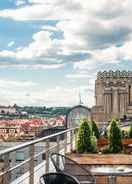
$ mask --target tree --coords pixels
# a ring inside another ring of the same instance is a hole
[[[131,122],[130,127],[128,133],[128,137],[131,138],[132,138],[132,124]]]
[[[81,119],[81,124],[79,129],[77,141],[77,149],[79,153],[90,152],[92,151],[92,146],[91,141],[92,131],[89,121],[87,119],[83,119],[82,121]]]
[[[97,153],[97,140],[96,136],[92,135],[91,138],[91,148],[92,146],[91,151],[95,153],[96,151]]]
[[[91,124],[92,128],[92,132],[93,132],[95,137],[98,139],[99,139],[100,135],[98,128],[94,120],[93,122],[92,120]]]
[[[109,151],[112,153],[117,153],[121,152],[123,147],[122,146],[122,137],[121,130],[119,126],[117,121],[116,120],[112,120],[110,126],[108,134],[109,146]]]

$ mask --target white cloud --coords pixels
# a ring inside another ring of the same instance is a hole
[[[126,0],[125,2],[113,1],[108,2],[107,0],[103,0],[99,2],[98,0],[94,0],[90,3],[84,0],[81,1],[77,0],[67,0],[63,3],[62,0],[47,1],[39,0],[31,0],[32,5],[25,6],[17,9],[3,10],[0,11],[0,16],[9,17],[17,20],[56,19],[62,20],[55,26],[42,26],[42,30],[37,33],[33,34],[33,41],[27,46],[18,50],[15,52],[6,50],[0,52],[0,56],[6,57],[15,57],[19,59],[31,59],[36,57],[40,57],[50,53],[61,53],[84,52],[91,52],[95,56],[91,59],[101,62],[102,58],[104,61],[108,56],[112,58],[107,62],[113,62],[114,59],[116,63],[116,59],[118,57],[106,50],[106,48],[113,50],[116,44],[122,44],[127,41],[131,39],[132,28],[131,24],[129,24],[125,21],[131,18],[130,11],[127,15],[123,13],[120,16],[121,12],[117,10],[125,10],[130,8],[131,0]],[[57,39],[51,40],[51,35],[50,31],[60,31],[64,32],[64,39],[58,40]],[[108,20],[105,19],[104,14],[108,14],[109,18]],[[110,13],[104,8],[109,7],[109,12]],[[113,17],[109,16],[113,14]],[[115,15],[116,11],[118,13]],[[100,57],[101,59],[97,58]]]
[[[25,0],[16,0],[16,6],[20,6],[26,4]]]
[[[52,88],[39,91],[31,91],[31,89],[28,90],[28,94],[31,94],[29,95],[24,95],[27,94],[26,89],[24,89],[21,91],[16,91],[12,89],[11,91],[7,91],[4,96],[6,100],[6,97],[8,94],[8,98],[7,99],[10,99],[10,104],[17,103],[21,105],[40,105],[57,106],[55,105],[61,106],[65,106],[65,105],[69,106],[76,105],[77,103],[77,99],[78,95],[77,93],[77,89],[71,89],[65,88],[57,87],[52,89]],[[2,93],[6,91],[1,91],[0,93]]]
[[[12,41],[8,43],[8,47],[12,47],[15,43],[16,42]]]
[[[12,51],[6,50],[0,52],[0,56],[3,57],[13,57],[19,59],[30,59],[36,57],[40,57],[42,55],[46,54],[48,50],[51,46],[51,44],[50,33],[46,31],[42,31],[35,33],[33,36],[33,41],[26,47],[20,49],[16,51]]]
[[[60,31],[54,26],[44,25],[43,27],[42,25],[42,30],[49,31]]]
[[[89,71],[94,69],[96,67],[96,63],[98,63],[94,60],[90,59],[88,60],[84,61],[86,62],[82,61],[74,63],[74,69],[77,70],[85,70]],[[86,74],[86,73],[85,72],[85,74]]]
[[[52,65],[44,64],[2,64],[1,66],[0,64],[0,68],[10,68],[8,67],[13,68],[14,68],[22,70],[24,69],[33,70],[39,70],[37,69],[46,70],[50,70],[62,68],[64,65],[65,64],[50,64]]]
[[[4,17],[9,17],[16,20],[37,20],[53,18],[54,19],[62,19],[66,18],[70,19],[74,17],[89,15],[89,14],[96,13],[101,11],[102,13],[105,9],[106,14],[108,11],[109,13],[110,14],[115,12],[118,10],[119,14],[121,9],[122,11],[127,8],[130,7],[130,0],[126,0],[124,4],[124,2],[120,2],[120,0],[107,2],[109,1],[105,0],[97,1],[99,0],[94,0],[91,2],[89,2],[85,0],[79,1],[81,0],[64,0],[66,1],[58,0],[51,0],[53,1],[47,0],[30,0],[29,2],[33,5],[25,5],[25,6],[18,9],[1,10],[0,13],[1,16]],[[23,0],[18,0],[15,2],[23,2]],[[106,12],[106,7],[109,7],[110,10],[109,11],[107,10]],[[113,5],[114,3],[114,7]]]
[[[10,82],[4,81],[0,81],[0,85],[1,89],[0,94],[1,98],[0,99],[2,103],[7,105],[16,103],[20,105],[36,105],[57,106],[73,106],[78,105],[79,101],[79,89],[81,89],[81,94],[84,105],[92,106],[94,102],[94,98],[92,95],[93,92],[89,91],[91,90],[87,90],[86,86],[74,87],[65,87],[67,86],[59,87],[60,86],[53,88],[41,88],[41,90],[37,90],[39,87],[36,90],[36,86],[33,85],[35,84],[30,84],[30,82],[25,82],[24,86],[22,82],[21,81],[19,85],[17,82],[19,81],[8,81]]]
[[[30,5],[25,5],[27,6],[16,9],[12,10],[13,9],[1,10],[0,12],[0,16],[6,18],[11,18],[15,20],[23,21],[30,20],[37,20],[60,19],[60,14],[65,13],[61,9],[55,6],[54,7],[54,2],[50,3],[45,3],[41,4],[43,3],[38,3]],[[68,16],[64,16],[67,18],[68,18]]]
[[[64,66],[64,64],[54,64],[48,65],[44,64],[46,65],[42,64],[37,64],[33,66],[34,65],[31,66],[30,64],[29,66],[27,65],[25,66],[33,69],[45,69],[43,70],[52,69],[56,69],[60,68]]]
[[[54,19],[63,21],[59,23],[58,26],[64,33],[64,39],[61,43],[62,46],[68,49],[86,49],[90,48],[91,49],[100,47],[101,48],[108,47],[116,42],[124,41],[127,40],[129,35],[131,31],[131,24],[126,23],[128,19],[131,20],[131,4],[132,4],[131,0],[122,1],[118,0],[117,1],[113,0],[112,1],[102,0],[101,1],[95,0],[89,2],[85,0],[80,1],[78,0],[68,0],[64,1],[60,0],[47,1],[38,0],[31,1],[32,5],[27,5],[23,7],[16,9],[9,9],[0,11],[0,17],[8,17],[17,20],[45,20]],[[108,20],[104,19],[108,16]],[[123,13],[127,11],[127,14]]]
[[[88,74],[84,74],[76,73],[74,74],[67,74],[65,77],[69,79],[78,79],[89,78],[91,76]]]
[[[6,68],[4,67],[8,67],[23,68],[39,69],[55,69],[63,67],[64,65],[62,61],[62,59],[57,58],[59,59],[53,58],[54,53],[55,54],[57,54],[58,50],[56,45],[56,41],[55,41],[50,38],[51,34],[50,32],[45,30],[42,30],[38,32],[33,34],[32,38],[33,40],[28,46],[16,48],[17,49],[13,51],[9,50],[6,50],[0,51],[0,57],[5,58],[11,58],[16,60],[17,62],[18,63],[8,62],[2,62],[0,66],[1,67]],[[7,45],[11,47],[14,43],[15,42],[11,42]],[[51,26],[47,27],[50,28]]]
[[[25,87],[29,87],[38,85],[34,82],[30,81],[20,81],[10,80],[0,79],[0,87],[3,88],[7,88],[12,87],[12,88],[16,87],[14,88],[18,87],[22,88]]]
[[[33,37],[33,42],[28,45],[28,47],[26,47],[16,52],[16,57],[20,59],[26,58],[29,59],[34,57],[38,57],[44,54],[46,54],[47,50],[48,49],[52,46],[51,45],[50,33],[46,31],[41,31],[39,32],[34,34]]]
[[[74,63],[74,69],[77,70],[86,71],[84,70],[90,71],[94,70],[98,70],[99,66],[109,64],[116,64],[114,65],[121,63],[122,61],[123,60],[132,58],[132,52],[131,54],[132,45],[132,41],[128,41],[130,42],[127,42],[123,45],[119,47],[117,47],[113,46],[105,49],[99,49],[91,52],[92,56],[93,57],[88,60],[82,61]]]

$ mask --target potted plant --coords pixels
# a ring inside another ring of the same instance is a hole
[[[97,143],[96,138],[93,133],[92,130],[92,126],[91,126],[89,121],[87,119],[83,119],[82,121],[81,119],[81,124],[79,130],[77,140],[77,152],[82,153],[88,153],[93,152],[97,149],[96,148]]]
[[[99,139],[100,135],[99,130],[95,121],[91,121],[92,131],[93,131],[96,138]]]
[[[123,148],[122,141],[122,135],[121,130],[117,121],[113,119],[111,122],[108,132],[108,133],[109,149],[110,153],[119,153],[121,152]]]
[[[128,133],[128,137],[131,138],[132,138],[132,124],[131,122],[130,127]]]

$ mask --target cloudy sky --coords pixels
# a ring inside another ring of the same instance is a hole
[[[68,106],[72,106],[78,104],[78,95],[80,91],[84,104],[90,106],[94,105],[94,81],[99,70],[119,69],[122,70],[131,70],[132,66],[132,0],[94,0],[90,1],[84,0],[14,0],[1,0],[0,3],[0,104],[12,104],[16,103],[20,105],[25,105]]]

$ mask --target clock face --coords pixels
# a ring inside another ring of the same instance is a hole
[[[90,119],[90,112],[88,108],[81,106],[77,106],[73,108],[72,109],[69,113],[67,117],[67,124],[68,128],[76,127],[80,125],[80,120],[86,118],[86,119]]]

